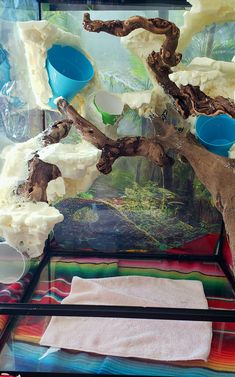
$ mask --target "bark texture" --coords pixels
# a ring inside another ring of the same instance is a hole
[[[47,202],[47,197],[46,192],[47,186],[50,181],[59,177],[61,173],[58,167],[52,164],[40,160],[39,156],[36,150],[33,157],[28,163],[28,168],[29,174],[27,180],[18,186],[16,190],[16,194],[22,196],[26,199],[34,201],[42,201]],[[52,144],[57,143],[63,138],[67,136],[72,125],[72,121],[68,119],[56,122],[48,127],[41,135],[41,139],[43,147]]]
[[[112,169],[112,165],[117,158],[123,156],[142,156],[146,157],[159,166],[162,166],[173,163],[173,160],[165,154],[163,147],[159,144],[143,137],[127,137],[115,140],[113,140],[104,135],[100,130],[77,113],[75,109],[64,99],[61,99],[57,102],[57,106],[60,112],[73,122],[74,127],[81,133],[85,140],[86,140],[102,151],[101,157],[97,165],[97,169],[104,174],[110,173]]]

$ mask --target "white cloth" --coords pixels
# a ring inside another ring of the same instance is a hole
[[[212,326],[210,322],[202,322],[163,320],[108,318],[76,317],[52,317],[48,327],[42,337],[40,345],[49,346],[108,355],[170,361],[201,359],[206,360],[210,351],[212,335]],[[62,304],[121,305],[128,306],[186,308],[207,309],[208,307],[201,282],[197,281],[176,280],[136,276],[93,279],[82,279],[75,276],[72,281],[71,291],[68,297],[63,300]]]

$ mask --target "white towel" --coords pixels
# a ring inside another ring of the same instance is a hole
[[[210,351],[212,335],[212,326],[210,322],[202,322],[167,320],[132,319],[114,318],[70,317],[53,317],[40,341],[41,345],[108,355],[170,361],[201,359],[206,360]],[[135,276],[92,279],[82,279],[78,277],[73,277],[70,295],[63,300],[62,304],[121,305],[128,306],[186,308],[207,309],[208,307],[201,282],[197,281],[176,280]]]

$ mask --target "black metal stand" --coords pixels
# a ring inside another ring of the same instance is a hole
[[[37,0],[37,1],[41,9],[41,5],[46,4],[49,6],[49,10],[53,11],[64,10],[102,10],[100,9],[112,10],[119,9],[117,10],[140,9],[163,9],[161,8],[170,9],[181,9],[185,7],[190,7],[190,4],[185,0],[166,0],[168,1],[160,0]]]

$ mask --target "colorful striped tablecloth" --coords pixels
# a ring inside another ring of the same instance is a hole
[[[20,279],[19,281],[9,284],[4,284],[0,283],[0,303],[16,303],[21,301],[24,295],[27,291],[27,289],[32,279],[39,264],[39,260],[36,260],[36,259],[31,261],[30,268],[27,274]],[[8,321],[9,317],[8,315],[0,315],[0,333],[4,330]]]
[[[0,368],[6,371],[37,371],[52,372],[112,374],[125,374],[134,375],[195,377],[204,376],[217,376],[224,377],[235,376],[235,323],[213,323],[213,335],[211,351],[207,362],[200,361],[180,362],[156,362],[144,360],[96,355],[82,352],[74,353],[63,350],[53,353],[41,359],[48,348],[39,346],[39,341],[50,319],[49,317],[34,317],[26,316],[21,317],[13,330],[11,339],[5,347],[2,353]],[[83,278],[99,278],[115,276],[134,275],[178,279],[194,279],[202,281],[210,308],[227,309],[235,309],[235,298],[231,287],[219,266],[215,263],[156,260],[126,260],[98,258],[67,258],[53,257],[49,266],[45,267],[31,301],[33,303],[58,303],[69,294],[70,286],[73,276],[79,276]]]

